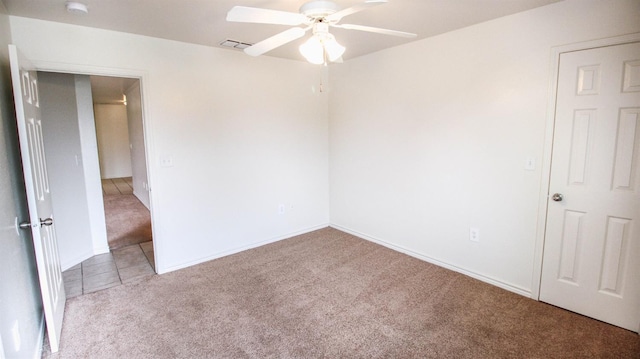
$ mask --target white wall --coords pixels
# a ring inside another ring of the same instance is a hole
[[[526,295],[531,289],[535,239],[541,171],[524,171],[524,161],[530,156],[541,162],[546,118],[550,52],[552,46],[640,31],[639,1],[585,1],[569,0],[351,60],[331,68],[331,99],[330,114],[326,97],[311,90],[319,81],[321,69],[304,63],[264,57],[252,58],[236,52],[133,35],[15,17],[10,17],[14,43],[40,67],[59,68],[75,67],[83,71],[112,74],[120,70],[142,76],[150,164],[151,200],[154,216],[154,237],[160,273],[323,225],[328,221],[328,172],[331,177],[331,224],[456,267]],[[468,241],[469,226],[480,228],[480,243]],[[327,116],[330,120],[331,170],[328,169]],[[278,204],[287,204],[287,214],[277,215]],[[160,167],[160,159],[172,159],[173,166]]]
[[[551,47],[640,31],[640,1],[563,1],[562,2],[358,58],[332,68],[330,108],[330,152],[331,224],[458,269],[525,295],[531,291],[537,220],[539,195],[542,180],[540,166],[534,171],[524,171],[525,159],[532,157],[542,162],[544,138],[549,91]],[[469,230],[472,226],[480,229],[480,243],[469,241]]]
[[[56,228],[61,266],[65,270],[96,254],[108,252],[108,248],[100,182],[96,152],[96,136],[93,124],[93,108],[89,76],[41,72],[38,74],[43,122],[43,135],[47,157],[47,166],[52,194],[53,209],[56,220]]]
[[[43,314],[32,240],[30,231],[16,231],[15,223],[29,219],[27,210],[18,143],[9,65],[8,46],[12,41],[9,21],[4,4],[0,1],[0,343],[0,358],[39,358],[44,331]]]
[[[131,151],[131,159],[133,190],[133,194],[148,208],[150,208],[150,201],[148,189],[148,183],[145,148],[141,90],[139,80],[125,91],[127,102],[126,108],[128,121],[129,140]]]
[[[75,92],[74,75],[41,72],[38,73],[41,108],[43,116],[43,137],[45,146],[47,166],[51,190],[53,211],[56,221],[56,232],[58,239],[58,247],[62,268],[66,269],[93,255],[86,191],[84,189],[84,173]]]
[[[95,104],[94,109],[96,129],[98,144],[98,149],[101,177],[103,179],[130,177],[132,176],[132,169],[127,112],[126,107],[121,104]]]
[[[86,193],[87,201],[87,214],[89,218],[89,223],[91,236],[90,238],[93,248],[93,255],[109,252],[107,237],[102,187],[100,175],[99,161],[95,123],[93,108],[93,101],[90,78],[85,75],[74,75],[76,104],[78,116],[78,125],[82,155],[82,161],[84,173],[84,189]]]
[[[267,57],[251,58],[239,52],[115,32],[11,16],[11,28],[15,44],[40,68],[77,68],[87,72],[116,74],[120,72],[141,74],[148,147],[154,241],[157,267],[160,273],[183,267],[256,245],[327,225],[328,221],[328,146],[327,99],[325,94],[312,91],[319,83],[322,69],[302,62],[281,60]],[[173,159],[173,167],[160,167],[160,159]],[[286,214],[278,214],[278,204],[286,204]]]

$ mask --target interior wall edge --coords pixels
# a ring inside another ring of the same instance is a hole
[[[328,223],[324,223],[317,225],[287,233],[282,235],[263,240],[217,253],[191,261],[168,267],[169,268],[157,268],[157,274],[163,274],[186,268],[213,260],[221,258],[255,248],[259,247],[293,237],[328,227],[331,225]]]
[[[95,124],[93,100],[91,89],[90,77],[86,75],[73,75],[74,79],[76,95],[76,100],[78,115],[78,126],[80,135],[81,155],[83,163],[84,177],[84,189],[86,193],[91,235],[91,242],[94,254],[105,253],[103,250],[96,250],[96,248],[102,249],[106,247],[108,252],[108,245],[102,188],[102,184],[100,178],[100,170]]]
[[[476,272],[475,271],[434,258],[423,253],[417,252],[378,238],[344,226],[331,222],[330,227],[350,234],[360,238],[383,246],[397,252],[405,254],[418,259],[435,265],[467,276],[526,297],[531,298],[532,294],[530,290],[513,284],[507,283],[496,278]]]

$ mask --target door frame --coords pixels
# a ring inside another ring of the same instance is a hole
[[[155,266],[154,271],[158,274],[161,267],[162,260],[159,255],[162,251],[157,229],[157,217],[154,213],[154,195],[152,190],[154,187],[154,170],[150,160],[153,156],[151,121],[149,121],[149,103],[148,92],[144,89],[148,89],[149,75],[147,71],[143,70],[94,66],[79,64],[32,60],[30,59],[37,71],[62,73],[78,75],[90,75],[117,77],[134,78],[139,80],[140,84],[140,89],[142,113],[144,147],[146,156],[146,164],[151,220],[151,224],[153,236],[153,243]]]
[[[536,229],[536,237],[534,249],[533,272],[531,290],[531,298],[540,301],[540,289],[542,282],[542,278],[543,256],[547,221],[547,210],[549,199],[549,194],[551,174],[551,168],[555,123],[556,104],[560,56],[564,53],[624,44],[636,42],[640,41],[640,33],[634,33],[615,37],[582,42],[554,47],[551,50],[549,70],[550,69],[548,106],[547,107],[543,152],[541,170],[541,183],[539,195],[538,214],[538,219]]]

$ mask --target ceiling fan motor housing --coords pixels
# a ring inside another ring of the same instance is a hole
[[[324,38],[325,36],[326,38],[329,33],[329,24],[325,22],[316,22],[313,26],[313,34]]]
[[[335,3],[331,1],[311,1],[302,5],[299,12],[313,20],[321,19],[336,12],[340,10],[340,7]]]

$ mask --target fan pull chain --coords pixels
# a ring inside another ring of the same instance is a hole
[[[321,71],[320,72],[320,79],[319,92],[322,93],[324,92],[324,82],[325,76],[328,76],[328,64],[326,55],[326,51],[325,53],[325,61]]]

